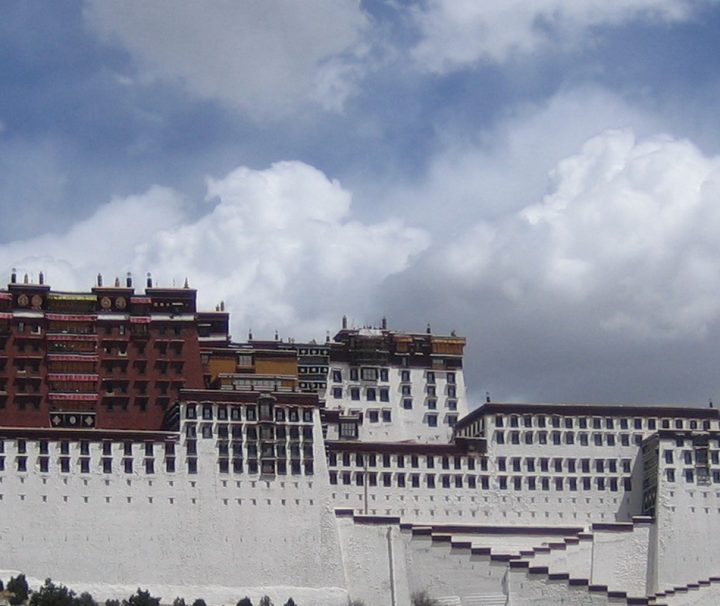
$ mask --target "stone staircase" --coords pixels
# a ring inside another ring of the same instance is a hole
[[[658,600],[666,602],[670,606],[680,605],[688,599],[694,593],[699,595],[692,597],[700,597],[704,589],[712,588],[713,584],[720,590],[720,577],[709,577],[711,578],[702,580],[682,586],[677,586],[672,589],[668,589],[659,592],[649,597],[649,604],[655,606],[660,603]]]
[[[645,596],[628,596],[626,592],[611,590],[605,585],[591,584],[589,580],[584,578],[573,578],[567,573],[550,571],[546,566],[531,566],[530,562],[518,559],[509,561],[509,569],[511,574],[523,573],[528,578],[536,580],[542,580],[552,583],[565,583],[569,588],[586,592],[592,595],[606,598],[608,604],[616,604],[632,606],[648,606],[652,604],[656,606],[670,606],[666,603],[652,602]]]
[[[591,583],[585,574],[570,573],[563,569],[572,568],[573,550],[580,550],[594,540],[594,532],[574,527],[563,528],[551,527],[539,529],[558,534],[557,540],[547,541],[531,548],[501,551],[489,546],[479,546],[468,536],[485,534],[494,531],[499,533],[513,531],[513,527],[497,527],[450,525],[421,525],[401,522],[397,517],[384,517],[381,522],[399,526],[400,531],[411,534],[411,539],[424,539],[439,547],[445,546],[456,555],[465,555],[472,561],[479,562],[483,561],[507,565],[508,594],[512,596],[513,582],[524,582],[564,587],[569,597],[565,604],[601,604],[616,606],[681,606],[682,602],[676,598],[720,583],[720,576],[663,591],[651,596],[639,595],[629,595],[624,591],[614,590],[605,585]],[[513,601],[504,594],[477,594],[462,597],[452,596],[434,598],[441,606],[505,606]],[[356,523],[366,523],[362,519],[374,517],[354,515],[352,511],[340,510],[336,514],[355,518]],[[647,518],[637,518],[638,523],[649,523]],[[717,603],[707,602],[712,606],[720,605],[720,599]],[[633,522],[616,525],[633,526]],[[521,603],[531,603],[526,600]]]
[[[461,540],[454,539],[454,532],[448,532],[446,528],[401,524],[401,528],[411,531],[413,537],[429,537],[433,544],[447,544],[452,551],[459,552],[465,551],[471,559],[507,564],[509,576],[521,576],[535,582],[539,581],[554,584],[565,584],[568,590],[577,596],[580,604],[580,594],[587,594],[588,602],[593,598],[601,599],[604,603],[621,606],[671,606],[673,604],[656,600],[665,596],[630,596],[624,591],[613,590],[605,585],[591,584],[589,579],[571,576],[571,574],[543,564],[548,562],[567,563],[567,558],[561,557],[574,547],[593,540],[593,532],[578,532],[551,542],[546,542],[530,549],[522,549],[509,553],[501,553],[489,547],[473,546],[473,541],[465,539]],[[498,594],[494,596],[477,596],[481,601],[474,602],[465,597],[461,602],[457,597],[445,599],[450,600],[445,602],[438,600],[439,604],[456,606],[495,605],[507,605],[507,596]]]

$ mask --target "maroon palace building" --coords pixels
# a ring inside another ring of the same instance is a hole
[[[123,286],[117,277],[113,286],[104,286],[99,274],[96,287],[85,293],[51,291],[40,273],[38,283],[30,283],[26,275],[20,282],[14,269],[7,290],[0,290],[0,411],[3,427],[95,428],[133,430],[158,430],[166,426],[165,415],[177,401],[180,389],[203,389],[207,379],[202,365],[201,347],[222,347],[228,344],[228,314],[223,311],[198,313],[196,309],[196,291],[188,288],[154,288],[149,274],[143,294],[136,294],[129,273]]]

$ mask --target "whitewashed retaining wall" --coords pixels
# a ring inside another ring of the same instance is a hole
[[[660,591],[715,577],[720,577],[720,544],[716,539],[720,525],[720,484],[713,482],[699,486],[696,473],[691,482],[686,479],[684,472],[688,468],[694,472],[694,460],[684,463],[684,452],[693,450],[692,441],[680,438],[680,445],[674,440],[662,439],[659,446],[657,499],[656,504],[656,529],[651,556],[651,572],[655,581],[654,591]],[[669,481],[665,471],[670,467],[675,469],[675,481]],[[672,452],[672,464],[665,461],[666,451]]]
[[[623,591],[632,596],[645,596],[647,589],[647,568],[650,533],[650,524],[633,524],[627,526],[625,530],[594,530],[594,536],[592,554],[592,583],[607,586],[610,590]]]
[[[117,588],[117,593],[109,597],[125,597],[138,586],[149,587],[172,599],[177,595],[190,599],[198,598],[198,587],[214,584],[216,596],[225,596],[233,603],[246,594],[259,597],[257,588],[283,586],[273,598],[281,602],[304,595],[321,606],[345,606],[347,598],[335,515],[327,489],[328,484],[322,440],[314,441],[315,475],[280,476],[267,481],[249,475],[224,475],[216,473],[216,448],[213,441],[198,440],[198,474],[188,474],[179,447],[177,473],[148,475],[139,470],[126,475],[117,463],[111,473],[103,473],[95,463],[88,474],[60,474],[54,465],[50,473],[13,471],[15,454],[6,440],[6,471],[0,474],[0,568],[16,569],[38,578],[50,577],[75,588],[103,586]],[[36,442],[27,441],[27,457],[33,462],[38,455]],[[99,443],[92,443],[91,460],[100,462]],[[135,459],[143,460],[142,444],[133,444]],[[317,414],[313,434],[322,435]]]
[[[695,484],[670,486],[666,484],[659,492],[656,515],[658,527],[657,552],[657,579],[658,591],[720,575],[720,544],[716,539],[720,525],[720,491],[715,487],[700,487]]]
[[[353,599],[361,600],[368,606],[378,605],[397,606],[405,606],[410,604],[410,590],[408,584],[409,571],[406,566],[405,545],[401,538],[398,526],[394,524],[355,524],[351,518],[338,518],[342,550],[342,560],[346,572],[348,592]]]
[[[508,583],[509,595],[508,606],[557,606],[561,604],[576,606],[607,606],[615,602],[610,602],[607,595],[591,593],[584,587],[571,587],[564,581],[548,580],[544,575],[528,575],[526,571],[511,570],[508,575]]]
[[[720,584],[715,583],[708,587],[702,587],[694,589],[661,598],[661,601],[669,606],[717,606],[720,602]]]

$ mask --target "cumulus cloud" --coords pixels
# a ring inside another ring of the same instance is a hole
[[[116,198],[98,208],[91,217],[77,222],[60,234],[47,233],[37,237],[9,242],[0,246],[0,267],[5,268],[6,275],[11,266],[35,278],[40,271],[44,271],[55,287],[73,290],[85,290],[93,284],[95,275],[99,270],[113,276],[134,268],[134,260],[143,244],[154,237],[158,229],[175,229],[182,223],[185,212],[182,201],[175,192],[167,188],[154,187],[143,194],[124,198]]]
[[[587,86],[562,91],[543,102],[523,104],[509,109],[496,123],[480,132],[448,133],[446,142],[428,164],[428,169],[420,178],[409,184],[393,184],[392,191],[384,193],[396,209],[412,208],[414,221],[453,238],[470,223],[480,220],[494,220],[521,209],[542,197],[548,189],[548,175],[562,159],[576,152],[589,139],[610,128],[631,128],[641,136],[653,134],[669,124],[663,117],[630,104],[621,97],[601,88]],[[438,201],[442,201],[443,212],[438,212]]]
[[[86,289],[98,270],[104,272],[107,280],[130,269],[138,278],[150,269],[161,285],[182,285],[185,275],[199,291],[200,302],[206,309],[225,299],[231,312],[235,333],[252,327],[267,335],[274,327],[295,336],[322,337],[326,329],[337,324],[341,313],[358,311],[386,277],[407,268],[412,256],[428,246],[428,235],[392,219],[369,225],[352,220],[350,193],[315,168],[299,162],[283,162],[261,171],[241,167],[220,179],[209,179],[207,189],[208,213],[193,221],[190,204],[169,188],[154,187],[140,195],[115,199],[61,235],[48,235],[0,246],[0,267],[16,266],[21,273],[44,270],[54,288]]]
[[[419,64],[432,72],[445,72],[473,65],[478,62],[501,63],[515,56],[525,56],[552,47],[572,46],[592,39],[592,29],[599,26],[612,26],[635,20],[649,20],[663,22],[675,22],[688,19],[698,3],[691,0],[618,0],[611,2],[603,0],[536,0],[530,3],[519,0],[506,0],[502,2],[479,2],[475,0],[427,0],[422,6],[413,10],[412,17],[421,38],[413,50],[414,57]]]
[[[414,201],[413,218],[432,233],[434,244],[408,270],[388,281],[372,313],[387,313],[393,326],[417,329],[429,321],[437,331],[457,330],[470,338],[466,370],[479,402],[486,388],[496,399],[667,402],[701,402],[718,397],[715,344],[720,335],[720,282],[718,229],[720,225],[720,159],[681,137],[657,134],[659,119],[631,109],[618,100],[587,91],[580,95],[559,97],[540,108],[511,116],[507,124],[477,141],[451,145],[434,160],[427,178],[396,194],[399,207]],[[635,127],[608,128],[613,124],[631,124]]]
[[[588,141],[577,154],[562,161],[552,173],[552,190],[540,201],[494,223],[479,223],[446,249],[445,260],[457,279],[483,283],[485,288],[497,289],[510,303],[521,300],[550,301],[567,309],[576,308],[608,330],[641,336],[698,336],[720,317],[720,272],[717,267],[720,245],[716,236],[720,221],[720,157],[706,157],[690,142],[662,136],[638,140],[630,130],[608,131]]]
[[[224,0],[208,3],[200,3],[189,0],[167,3],[136,0],[120,3],[86,0],[84,15],[89,28],[104,40],[122,45],[137,62],[145,78],[179,82],[190,92],[202,98],[216,99],[259,117],[269,117],[286,114],[302,103],[317,102],[328,109],[339,109],[353,89],[361,67],[359,60],[367,50],[362,38],[368,31],[368,18],[356,1],[312,0],[297,2],[290,0],[254,0],[243,2]]]

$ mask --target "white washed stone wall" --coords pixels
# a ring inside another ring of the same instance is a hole
[[[410,589],[407,581],[415,572],[407,568],[405,548],[398,526],[393,524],[355,524],[351,518],[339,518],[338,523],[341,541],[343,563],[346,573],[349,593],[353,600],[360,600],[368,606],[410,606]]]
[[[409,533],[403,533],[403,539],[406,545],[407,566],[410,576],[409,582],[411,593],[426,591],[432,598],[459,598],[462,602],[472,596],[495,596],[504,594],[504,585],[507,568],[507,564],[493,562],[486,556],[472,556],[468,549],[454,550],[449,543],[432,541],[429,537],[413,536]]]
[[[630,531],[616,531],[610,530],[594,531],[592,555],[592,584],[605,585],[612,591],[624,591],[631,596],[645,596],[647,589],[647,570],[650,530],[650,524],[635,524]]]
[[[586,587],[571,587],[564,581],[549,580],[543,575],[528,575],[525,571],[511,570],[508,575],[508,583],[509,595],[508,606],[557,606],[561,604],[576,606],[606,606],[617,602],[610,602],[605,594],[590,593]]]
[[[118,585],[118,597],[126,597],[126,587],[198,587],[210,583],[219,587],[219,595],[236,594],[235,601],[255,588],[284,585],[282,603],[291,595],[297,600],[303,587],[315,590],[317,604],[332,606],[346,602],[345,583],[335,516],[327,490],[328,480],[322,439],[314,439],[315,475],[279,476],[269,481],[245,474],[217,474],[217,454],[213,440],[198,439],[198,474],[187,474],[182,443],[176,445],[177,472],[165,475],[158,455],[157,473],[148,475],[143,470],[144,444],[133,444],[134,473],[125,474],[121,462],[122,444],[114,444],[113,473],[102,473],[100,443],[91,443],[91,473],[60,473],[54,463],[47,474],[34,469],[24,474],[13,469],[16,455],[14,440],[5,440],[5,471],[0,474],[0,568],[17,569],[37,578],[50,577],[73,587]],[[27,456],[30,463],[39,455],[36,442],[27,440]],[[75,465],[79,444],[71,443],[71,459]],[[317,412],[314,419],[314,436],[321,436]],[[51,458],[56,459],[57,444],[50,441]]]
[[[661,590],[720,576],[720,542],[716,539],[720,528],[720,484],[698,485],[696,479],[688,483],[683,476],[684,467],[694,470],[694,466],[686,466],[681,462],[680,455],[688,446],[678,447],[666,440],[660,447],[658,482],[658,494],[656,506],[657,535],[654,547],[657,552],[651,556],[656,563],[656,575],[657,589]],[[670,466],[664,463],[663,450],[673,450],[674,456],[675,482],[668,482],[664,471]]]
[[[429,443],[447,443],[452,435],[452,428],[448,423],[448,414],[460,419],[470,411],[462,368],[449,371],[415,368],[388,367],[388,382],[378,381],[350,381],[350,366],[345,363],[332,363],[328,377],[328,384],[325,400],[328,409],[340,408],[346,411],[359,411],[363,413],[363,423],[360,428],[359,438],[363,441],[390,442],[408,440]],[[435,396],[429,398],[427,392],[427,371],[435,373]],[[388,388],[389,402],[380,402],[379,390],[382,386]],[[377,397],[376,401],[367,401],[367,388],[375,388]],[[339,383],[333,381],[333,371],[340,371],[343,380]],[[428,422],[428,415],[437,415],[437,426],[433,427]],[[354,387],[359,390],[359,400],[351,400],[351,391]],[[378,411],[378,422],[370,420],[369,410]],[[342,398],[334,398],[333,388],[342,388]],[[412,408],[407,409],[402,405],[405,398],[412,399]],[[382,410],[390,411],[391,421],[383,421]],[[455,383],[448,383],[446,378],[448,371],[454,375]],[[457,402],[457,409],[451,410],[448,406],[449,399]],[[428,399],[436,400],[436,409],[428,408]],[[454,387],[456,395],[453,399],[448,397],[448,389]],[[403,371],[408,372],[410,380],[406,382],[401,381]],[[410,395],[403,394],[403,386],[410,386]]]

